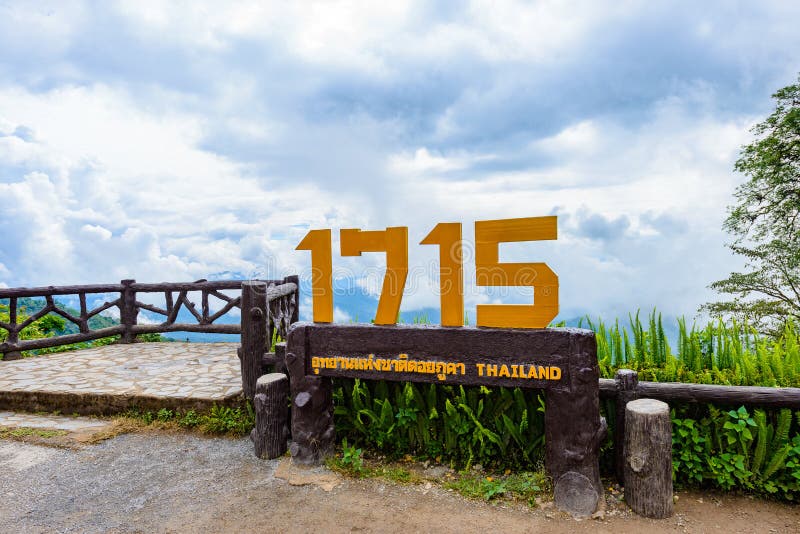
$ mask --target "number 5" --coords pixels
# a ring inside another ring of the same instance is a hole
[[[534,305],[477,305],[477,325],[488,327],[529,328],[545,328],[558,313],[558,276],[544,263],[499,263],[499,243],[557,239],[557,216],[480,221],[475,221],[475,241],[476,285],[481,286],[531,286],[534,290]]]

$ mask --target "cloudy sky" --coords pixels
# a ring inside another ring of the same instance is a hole
[[[741,177],[731,170],[740,147],[751,139],[749,128],[772,110],[771,92],[795,81],[800,70],[800,4],[791,2],[447,2],[34,2],[0,1],[0,283],[9,286],[111,282],[130,277],[145,282],[309,274],[309,255],[293,249],[309,229],[409,227],[411,278],[402,309],[437,307],[436,247],[416,245],[437,222],[462,222],[469,241],[475,220],[558,214],[559,240],[501,247],[501,261],[546,261],[560,278],[562,318],[584,313],[612,316],[655,306],[666,313],[694,315],[698,305],[714,297],[706,286],[741,265],[727,250],[721,224]],[[382,254],[343,259],[334,253],[335,272],[373,293],[382,273]],[[475,287],[467,254],[467,311],[477,302],[523,298],[525,294],[497,295]],[[354,317],[349,300],[336,301],[338,320]]]

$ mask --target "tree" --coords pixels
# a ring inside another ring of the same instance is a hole
[[[727,245],[733,252],[744,257],[746,272],[733,272],[725,279],[713,283],[710,287],[722,293],[733,295],[733,300],[706,304],[701,308],[714,315],[748,322],[764,333],[777,334],[788,319],[800,322],[800,75],[797,83],[781,89],[771,96],[776,100],[775,110],[768,118],[754,127],[755,141],[743,147],[734,169],[750,178],[736,189],[735,196],[738,203],[730,208],[724,227],[735,239]]]

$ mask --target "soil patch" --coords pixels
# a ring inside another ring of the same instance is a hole
[[[654,533],[665,532],[800,532],[800,508],[747,497],[680,492],[674,517],[664,520],[650,520],[634,516],[609,492],[604,519],[577,521],[548,507],[532,509],[522,504],[495,504],[471,501],[428,482],[404,485],[380,479],[349,479],[322,468],[307,470],[291,467],[285,460],[265,461],[255,458],[249,439],[207,438],[190,434],[139,433],[123,435],[75,450],[50,448],[0,439],[0,532],[239,532],[252,531],[275,532],[563,532]]]

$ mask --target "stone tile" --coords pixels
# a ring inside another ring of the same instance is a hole
[[[4,392],[53,393],[74,393],[78,403],[81,395],[94,393],[135,399],[136,395],[153,397],[218,400],[238,394],[241,390],[240,363],[236,354],[238,344],[232,343],[144,343],[140,344],[109,346],[1,363],[0,399]]]

